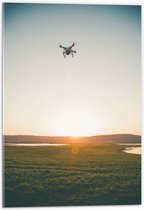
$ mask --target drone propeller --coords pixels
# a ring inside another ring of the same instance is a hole
[[[74,47],[77,43],[78,42],[73,41],[73,42]]]
[[[73,42],[72,46],[75,46],[75,43]]]
[[[62,46],[60,42],[58,43],[58,47],[60,47],[61,49]]]

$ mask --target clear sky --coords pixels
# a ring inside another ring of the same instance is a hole
[[[45,135],[73,135],[77,136],[119,133],[141,134],[141,46],[141,6],[84,5],[24,4],[8,3],[3,6],[4,48],[4,116],[4,134],[22,134]],[[66,46],[70,46],[73,42],[77,42],[74,48],[77,52],[72,59],[71,55],[64,59],[59,44]]]

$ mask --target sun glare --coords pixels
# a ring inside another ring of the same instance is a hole
[[[96,135],[98,130],[98,124],[93,116],[87,113],[79,111],[66,111],[62,113],[57,115],[53,123],[53,131],[56,135],[63,136],[71,136],[75,138],[77,138],[83,136],[89,136]]]

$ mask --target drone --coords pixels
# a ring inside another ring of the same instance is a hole
[[[75,46],[75,43],[74,43],[69,47],[63,47],[60,43],[60,46],[59,47],[63,49],[63,55],[65,59],[67,54],[68,55],[71,54],[73,58],[73,53],[76,53],[76,51],[71,49]]]

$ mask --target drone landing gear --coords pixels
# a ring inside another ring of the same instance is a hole
[[[64,51],[63,55],[65,59],[66,57],[66,55]]]

